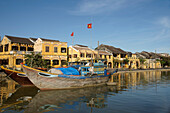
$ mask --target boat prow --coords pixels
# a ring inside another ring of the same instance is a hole
[[[34,84],[28,79],[26,74],[23,72],[18,71],[10,69],[9,69],[3,66],[1,66],[1,68],[7,75],[8,76],[12,79],[19,84],[23,86],[34,86]]]

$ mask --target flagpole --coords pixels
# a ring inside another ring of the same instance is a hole
[[[92,48],[92,40],[93,42],[92,37],[92,22],[93,24],[92,19],[92,15],[91,17],[91,50]],[[93,53],[91,56],[92,63],[93,65]]]
[[[88,27],[90,31],[90,48],[92,51],[92,21],[88,26]],[[92,59],[93,59],[92,56],[94,54],[91,54],[91,64],[93,62]],[[90,25],[90,26],[89,27],[89,25]]]
[[[92,30],[90,28],[90,38],[91,36],[90,45],[91,50],[92,48]]]
[[[90,36],[91,34],[90,39],[90,49],[92,49],[92,31],[90,31]],[[87,24],[87,27],[89,30],[92,29],[92,23],[88,23],[90,24]],[[92,61],[92,53],[91,55],[91,63]]]
[[[74,35],[71,37],[73,37],[72,40],[72,49],[71,58],[71,62],[72,64],[73,53],[73,49],[74,39]]]

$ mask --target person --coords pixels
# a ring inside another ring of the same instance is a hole
[[[94,73],[94,67],[92,65],[89,70],[91,75],[95,74]]]
[[[80,76],[81,74],[81,65],[78,69]]]
[[[107,70],[105,66],[104,69],[104,75],[107,75]]]

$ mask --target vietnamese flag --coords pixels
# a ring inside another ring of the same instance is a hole
[[[71,36],[74,36],[74,32],[72,32]]]
[[[87,28],[90,29],[92,28],[92,23],[88,24],[87,23]]]

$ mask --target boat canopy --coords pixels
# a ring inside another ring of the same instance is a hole
[[[78,71],[74,68],[70,67],[66,68],[53,68],[48,71],[48,72],[58,74],[71,75],[80,75]]]

